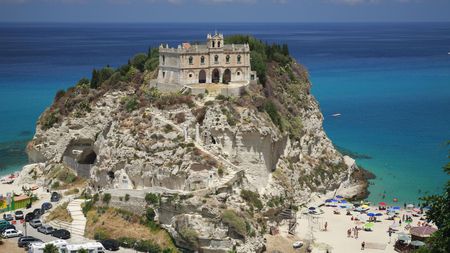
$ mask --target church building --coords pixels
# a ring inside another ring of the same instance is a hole
[[[251,71],[250,60],[250,49],[248,44],[225,44],[223,34],[216,33],[213,35],[207,34],[207,44],[196,44],[184,43],[176,48],[170,48],[167,44],[159,46],[159,69],[157,81],[159,86],[168,85],[175,85],[179,87],[196,84],[215,84],[247,83],[255,79],[256,74]]]

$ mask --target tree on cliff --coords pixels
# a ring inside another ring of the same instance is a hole
[[[427,220],[435,223],[439,230],[432,235],[427,242],[428,242],[428,246],[418,251],[420,252],[443,253],[450,252],[450,180],[448,180],[444,188],[444,192],[439,195],[434,195],[425,197],[421,200],[425,201],[425,205],[432,207],[427,213]],[[450,176],[450,162],[444,167],[444,171]],[[450,146],[450,141],[446,144]]]

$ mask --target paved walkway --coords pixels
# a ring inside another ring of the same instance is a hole
[[[68,230],[71,234],[71,238],[69,241],[73,243],[84,242],[87,240],[84,236],[84,233],[86,225],[86,219],[82,211],[81,205],[86,200],[82,199],[74,199],[69,202],[67,209],[71,216],[73,220],[71,223],[66,222],[58,220],[54,220],[48,223],[55,228]]]

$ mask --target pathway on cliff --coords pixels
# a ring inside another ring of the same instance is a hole
[[[240,168],[221,156],[213,153],[207,149],[200,143],[193,139],[192,142],[195,146],[198,149],[212,157],[218,161],[220,161],[228,166],[230,169],[228,172],[228,174],[221,178],[219,182],[215,187],[225,185],[234,180],[237,175],[244,170]],[[147,110],[147,112],[151,114],[157,119],[173,127],[173,128],[178,130],[179,132],[184,133],[184,130],[178,125],[167,119],[163,116],[161,111],[157,110]]]
[[[48,223],[55,228],[62,228],[67,230],[71,233],[71,237],[70,241],[75,242],[81,242],[85,241],[84,233],[86,225],[86,219],[82,211],[81,205],[86,200],[82,199],[73,199],[68,203],[67,209],[71,216],[73,220],[71,223],[58,220],[54,220]]]

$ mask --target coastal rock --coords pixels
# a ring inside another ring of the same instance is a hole
[[[104,191],[112,195],[111,204],[142,216],[148,206],[146,194],[151,193],[160,196],[160,205],[151,204],[157,213],[158,221],[172,236],[179,247],[207,252],[226,252],[235,249],[239,252],[261,252],[264,248],[261,219],[262,212],[275,213],[294,204],[298,206],[308,202],[319,193],[338,190],[347,192],[345,196],[354,197],[363,191],[365,179],[355,176],[359,170],[354,161],[341,155],[334,147],[322,128],[323,118],[316,100],[309,92],[310,85],[304,70],[294,62],[289,66],[269,65],[266,87],[256,84],[250,85],[246,91],[247,95],[237,99],[194,98],[190,96],[169,94],[165,101],[144,103],[152,93],[148,91],[147,84],[128,84],[100,92],[90,91],[96,99],[83,109],[67,112],[61,120],[50,127],[45,125],[45,115],[52,112],[51,108],[42,115],[37,127],[35,136],[26,149],[32,162],[45,162],[48,166],[63,164],[77,172],[77,176],[88,178],[88,192]],[[25,171],[37,171],[40,165],[34,165],[22,172],[25,181],[30,180]],[[127,108],[127,102],[133,99],[141,105],[136,108]],[[231,221],[222,222],[223,211],[228,209]],[[121,200],[128,193],[132,198],[125,204]],[[78,87],[81,91],[78,96],[86,97],[82,88]],[[167,106],[168,101],[175,103]]]

